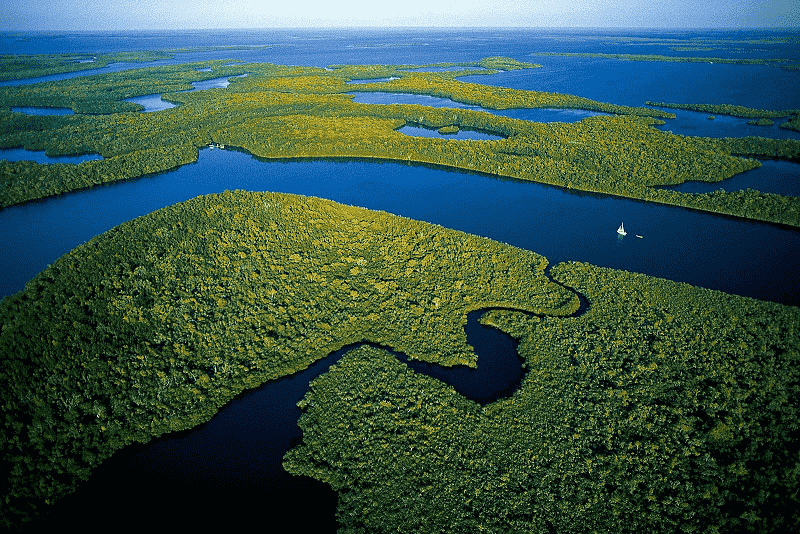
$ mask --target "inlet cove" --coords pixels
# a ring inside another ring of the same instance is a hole
[[[36,116],[0,110],[0,148],[22,147],[58,155],[97,153],[104,158],[64,169],[24,162],[5,162],[0,202],[4,206],[106,183],[164,171],[196,161],[198,149],[212,142],[240,148],[262,158],[355,157],[417,162],[684,207],[800,227],[800,209],[797,198],[751,190],[692,194],[657,187],[693,180],[716,182],[759,166],[758,157],[798,160],[800,140],[753,137],[720,139],[681,136],[653,128],[674,115],[659,109],[616,105],[564,94],[513,89],[469,83],[455,79],[476,72],[469,70],[413,72],[396,65],[334,65],[327,69],[266,64],[232,64],[228,59],[211,62],[157,67],[0,89],[0,106],[43,106],[72,108],[77,114],[64,116]],[[470,109],[436,108],[411,104],[377,105],[353,103],[352,91],[423,94],[493,109],[530,108],[570,108],[614,114],[589,117],[574,123],[537,123]],[[397,130],[406,125],[445,131],[474,130],[503,137],[497,140],[457,140],[404,135]],[[490,74],[538,67],[534,64],[494,57],[460,67],[484,67]],[[132,114],[143,106],[124,100],[157,93],[176,107],[151,113]],[[192,82],[224,77],[231,81],[227,88],[193,91]],[[390,79],[384,82],[348,84],[351,79]]]
[[[785,532],[798,527],[798,433],[800,386],[800,311],[796,283],[800,204],[795,186],[800,155],[795,104],[767,109],[746,105],[668,101],[658,93],[634,106],[556,91],[502,86],[574,61],[670,64],[655,54],[619,55],[624,38],[587,55],[521,48],[509,55],[428,53],[412,64],[408,47],[345,43],[323,64],[310,66],[289,37],[284,44],[220,45],[159,51],[1,56],[5,83],[0,88],[0,234],[15,253],[2,260],[5,296],[0,301],[0,479],[0,525],[22,531],[129,519],[131,528],[148,528],[150,506],[176,509],[162,526],[232,528],[306,504],[330,521],[325,529],[352,532]],[[697,135],[684,135],[691,112],[731,119]],[[795,76],[791,60],[730,63]],[[776,136],[717,134],[741,119]],[[396,61],[350,63],[339,60],[372,55]],[[69,109],[70,114],[32,114],[30,108]],[[14,80],[47,76],[47,80],[15,86]],[[685,55],[678,65],[706,65]],[[738,190],[729,180],[753,180]]]

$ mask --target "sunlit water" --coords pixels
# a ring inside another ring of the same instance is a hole
[[[496,239],[541,253],[553,263],[570,259],[640,272],[728,292],[797,305],[800,243],[796,230],[681,209],[427,167],[375,162],[263,162],[234,151],[202,150],[198,163],[164,174],[78,192],[0,210],[0,296],[19,291],[30,278],[73,247],[122,222],[197,195],[239,188],[311,195],[385,211]],[[608,30],[474,30],[262,30],[182,32],[106,32],[29,36],[0,33],[0,51],[7,53],[94,52],[242,44],[273,45],[268,49],[178,53],[174,59],[144,64],[117,64],[101,69],[46,78],[52,80],[152,65],[224,59],[322,67],[339,63],[416,64],[474,60],[501,55],[542,64],[540,69],[464,77],[464,81],[524,89],[569,93],[613,104],[643,106],[646,101],[737,104],[762,109],[798,109],[797,73],[770,67],[710,64],[640,62],[536,55],[541,51],[631,53],[626,37],[677,37],[671,32],[615,32],[624,39],[607,39]],[[49,521],[55,528],[80,521],[99,525],[125,518],[125,524],[153,528],[151,510],[163,511],[158,526],[250,527],[254,518],[281,517],[299,505],[310,511],[293,515],[292,525],[301,528],[325,520],[315,531],[333,532],[335,496],[325,485],[304,477],[290,477],[279,466],[283,453],[300,439],[295,403],[305,393],[310,379],[325,371],[335,354],[304,373],[266,384],[255,393],[239,397],[205,426],[123,451],[96,471],[91,483],[61,503]],[[719,137],[749,135],[798,138],[797,133],[772,127],[750,126],[744,120],[676,110],[677,118],[660,127],[676,133]],[[759,176],[757,189],[796,195],[797,164],[766,161],[763,168],[741,176],[745,183]],[[596,113],[564,110],[509,110],[498,113],[529,120],[573,122]],[[762,44],[750,54],[760,57],[798,57],[798,50],[790,45]],[[503,371],[516,371],[514,349],[502,335],[482,353],[511,355]],[[666,44],[639,42],[634,53],[675,55]],[[719,32],[682,32],[685,38],[730,36]],[[629,234],[622,238],[614,232],[623,221]],[[745,37],[757,39],[765,35],[754,31]],[[426,104],[455,106],[428,99]]]

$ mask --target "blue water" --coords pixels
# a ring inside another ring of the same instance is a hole
[[[463,140],[467,139],[480,140],[498,140],[503,138],[503,137],[487,133],[462,129],[455,133],[451,134],[444,134],[435,129],[431,129],[427,128],[410,126],[405,126],[398,129],[398,131],[406,135],[417,137],[439,138]]]
[[[176,107],[176,104],[162,100],[162,94],[151,94],[142,96],[129,98],[124,100],[130,102],[136,103],[144,106],[143,112],[153,112],[160,111]],[[246,76],[246,74],[241,76],[233,76],[217,78],[201,81],[192,82],[193,89],[184,92],[190,92],[218,88],[227,88],[230,84],[229,79]],[[200,69],[203,71],[210,71],[210,69]]]
[[[11,111],[24,113],[34,115],[68,115],[75,114],[73,110],[69,108],[40,107],[30,107],[11,107]]]
[[[412,104],[440,108],[445,107],[463,109],[470,109],[480,111],[486,111],[483,107],[477,106],[454,101],[452,99],[424,95],[384,92],[354,92],[353,102],[369,104]]]
[[[388,212],[487,237],[541,253],[552,262],[575,260],[634,271],[761,299],[800,304],[800,289],[795,282],[800,274],[800,232],[767,224],[750,222],[700,212],[618,198],[572,192],[550,186],[398,163],[314,161],[263,162],[238,151],[201,149],[198,162],[167,173],[63,195],[0,210],[0,241],[10,253],[0,256],[0,296],[19,291],[27,280],[77,245],[125,221],[195,196],[231,189],[263,190],[309,195]],[[620,242],[615,230],[623,220],[631,234]],[[644,239],[630,239],[635,234],[644,235]]]
[[[728,192],[749,189],[755,189],[760,191],[790,196],[800,196],[800,163],[775,160],[761,160],[762,167],[745,172],[720,182],[707,182],[689,181],[679,185],[666,188],[689,193],[707,193],[721,189]]]
[[[124,99],[126,101],[138,104],[144,107],[143,112],[147,113],[160,111],[176,107],[176,104],[162,100],[162,94],[152,94],[150,95],[146,95]]]
[[[98,154],[69,155],[61,156],[49,156],[43,151],[28,150],[21,148],[13,148],[9,149],[0,149],[0,160],[4,159],[8,161],[33,161],[39,163],[62,163],[77,164],[86,161],[104,159]]]
[[[659,129],[681,135],[722,138],[727,137],[762,137],[780,139],[800,139],[800,132],[779,127],[786,122],[786,118],[773,119],[775,123],[771,126],[762,126],[747,124],[750,119],[683,110],[660,108],[665,111],[676,114],[676,119],[665,119],[666,124],[659,126]]]
[[[242,153],[226,150],[201,150],[198,163],[165,174],[104,186],[0,210],[0,296],[20,290],[32,276],[75,246],[127,220],[197,195],[236,188],[305,194],[386,211],[485,236],[544,254],[552,262],[576,260],[644,273],[732,293],[800,305],[800,231],[686,210],[477,175],[396,163],[324,161],[263,162]],[[488,56],[506,56],[543,65],[540,69],[463,77],[464,81],[516,88],[568,93],[616,104],[643,106],[645,101],[736,104],[763,109],[800,109],[799,74],[770,67],[711,64],[631,62],[611,59],[538,56],[539,51],[800,58],[797,45],[767,42],[749,46],[745,41],[788,35],[777,32],[566,30],[448,30],[380,29],[376,30],[280,30],[105,32],[66,34],[0,34],[0,53],[106,52],[222,45],[271,45],[270,49],[181,52],[172,59],[148,64],[116,64],[93,72],[216,59],[325,67],[342,63],[418,64],[475,61]],[[242,396],[200,429],[157,439],[151,445],[128,448],[98,469],[91,484],[60,504],[50,520],[54,527],[104,515],[151,527],[146,510],[173,506],[169,526],[251,526],[254,517],[282,514],[300,501],[313,503],[314,511],[292,519],[301,528],[318,516],[328,520],[321,533],[335,530],[333,495],[326,486],[304,477],[288,477],[279,464],[284,451],[299,439],[294,404],[306,389],[310,375],[304,373],[265,385],[252,395]],[[678,117],[662,127],[678,133],[724,137],[755,131],[760,135],[797,137],[796,132],[740,124],[745,121],[677,111]],[[747,174],[766,185],[766,175],[773,176],[773,187],[789,192],[798,180],[797,163],[773,162]],[[710,52],[671,50],[674,40],[740,39]],[[572,121],[584,118],[583,112],[537,110],[519,119]],[[513,350],[492,345],[481,359]],[[620,238],[614,230],[623,221],[630,234]],[[307,373],[324,373],[324,362]]]

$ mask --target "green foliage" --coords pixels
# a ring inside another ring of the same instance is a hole
[[[754,65],[777,66],[781,68],[782,64],[790,60],[781,59],[753,58],[726,58],[704,57],[666,56],[662,55],[644,54],[617,54],[595,53],[546,53],[542,52],[535,55],[546,56],[591,57],[598,58],[610,58],[631,61],[681,62],[700,63],[715,63],[745,65]]]
[[[800,131],[800,113],[796,113],[792,115],[788,121],[779,125],[782,128],[791,129],[796,131]]]
[[[360,84],[347,88],[352,92],[394,92],[430,95],[472,105],[477,105],[488,109],[537,108],[551,108],[582,109],[612,113],[636,115],[663,118],[674,118],[674,114],[648,108],[624,106],[598,102],[585,98],[565,94],[513,89],[503,87],[487,86],[454,80],[455,76],[464,76],[464,72],[455,73],[451,72],[438,73],[420,72],[403,73],[399,78],[385,82],[369,84]]]
[[[799,455],[797,442],[800,365],[800,310],[644,276],[571,262],[553,267],[553,279],[577,289],[589,299],[589,311],[578,317],[541,317],[506,311],[490,311],[482,320],[515,336],[529,372],[514,395],[481,408],[439,381],[416,374],[385,352],[367,348],[352,352],[314,381],[300,405],[304,444],[286,453],[285,469],[325,481],[339,492],[338,518],[344,532],[746,532],[789,532],[797,529]]]
[[[717,141],[722,149],[734,154],[744,155],[762,158],[779,159],[785,159],[793,161],[800,161],[800,140],[792,139],[774,139],[759,137],[745,137],[743,138],[727,138]]]
[[[519,61],[505,57],[487,57],[478,62],[478,65],[487,69],[493,69],[506,71],[535,68],[540,68],[541,65]]]
[[[269,45],[249,46],[228,46],[189,47],[161,50],[152,50],[91,54],[48,54],[26,55],[0,55],[0,81],[23,79],[102,68],[112,63],[141,63],[173,58],[175,53],[210,51],[216,51],[271,48]]]
[[[44,117],[0,110],[0,146],[45,150],[48,155],[100,153],[105,159],[78,165],[55,166],[4,162],[0,168],[0,205],[6,206],[67,191],[167,170],[197,160],[197,149],[214,142],[243,149],[263,158],[356,157],[419,162],[680,206],[796,226],[800,225],[800,199],[750,192],[742,203],[741,193],[688,194],[657,188],[690,180],[720,181],[760,165],[759,161],[733,156],[798,158],[797,141],[764,139],[722,140],[679,136],[651,128],[659,122],[652,116],[673,117],[665,111],[612,105],[569,95],[483,86],[454,79],[472,71],[438,72],[407,72],[399,66],[337,66],[330,69],[262,64],[230,65],[222,61],[144,69],[27,86],[0,88],[0,106],[41,105],[73,108],[77,115]],[[497,109],[546,107],[592,109],[618,115],[591,117],[574,124],[544,124],[507,118],[480,111],[412,105],[373,105],[353,103],[348,91],[385,91],[427,94]],[[395,130],[407,124],[453,132],[456,128],[483,131],[503,137],[500,141],[419,138],[400,134]],[[138,106],[120,99],[164,92],[163,98],[179,106],[155,113],[137,113]],[[193,80],[246,73],[248,77],[231,79],[230,87],[185,93]],[[506,58],[491,58],[475,64],[501,68],[531,67]],[[381,83],[347,84],[352,78],[397,78]],[[213,73],[196,70],[213,66]]]
[[[725,104],[683,104],[647,101],[646,104],[650,106],[690,110],[731,116],[745,118],[782,118],[787,117],[797,112],[797,110],[786,110],[780,111],[755,109],[737,105]]]
[[[0,81],[40,77],[49,75],[101,68],[116,62],[147,62],[174,57],[169,53],[164,51],[140,51],[136,52],[123,52],[92,55],[88,54],[48,54],[26,55],[0,55]]]
[[[0,301],[0,407],[0,452],[4,492],[0,507],[3,524],[16,523],[65,494],[114,451],[134,441],[145,442],[163,433],[191,428],[209,419],[239,392],[294,373],[343,346],[364,340],[405,352],[409,357],[447,365],[476,365],[464,331],[468,311],[495,306],[567,316],[580,306],[577,296],[545,277],[546,259],[534,253],[429,224],[313,198],[264,193],[229,192],[192,199],[123,224],[66,254],[28,283],[24,291]]]

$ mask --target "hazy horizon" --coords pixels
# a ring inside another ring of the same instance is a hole
[[[343,4],[304,0],[273,6],[257,4],[249,0],[231,0],[224,2],[208,0],[182,1],[142,0],[135,2],[120,0],[86,0],[80,3],[69,0],[23,0],[0,6],[0,31],[109,31],[257,29],[334,28],[450,28],[635,29],[689,30],[716,29],[798,29],[800,25],[800,0],[714,0],[703,3],[685,0],[662,3],[651,0],[544,0],[533,5],[522,5],[516,0],[497,0],[490,4],[472,0],[408,0],[400,5],[360,1]]]

